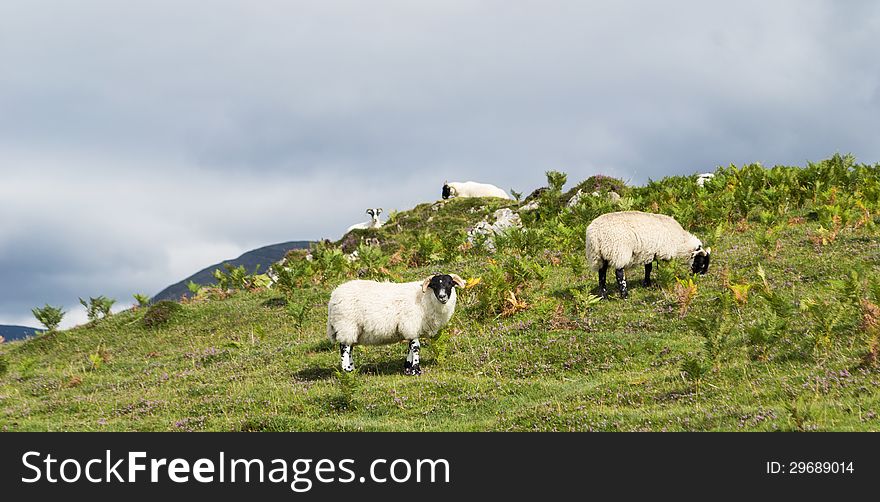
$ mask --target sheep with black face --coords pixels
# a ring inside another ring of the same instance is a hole
[[[328,307],[327,335],[331,341],[339,343],[342,371],[352,371],[354,367],[351,353],[353,344],[378,345],[389,344],[405,340],[409,342],[409,349],[404,368],[405,375],[421,375],[419,355],[420,346],[419,338],[433,336],[448,323],[454,312],[456,304],[455,287],[464,287],[465,283],[457,274],[435,274],[421,281],[398,283],[359,280],[347,281],[332,291]]]
[[[606,297],[606,274],[609,266],[614,269],[622,298],[627,298],[629,292],[623,269],[634,264],[643,264],[645,268],[645,277],[642,285],[650,286],[653,260],[662,260],[666,261],[676,258],[688,258],[693,274],[706,274],[709,266],[711,248],[704,248],[700,239],[683,229],[676,220],[666,215],[633,211],[624,211],[603,214],[592,221],[586,229],[586,253],[588,262],[592,269],[598,272],[600,296]]]
[[[475,181],[459,182],[447,182],[444,183],[441,192],[442,199],[447,199],[455,197],[461,198],[474,197],[494,197],[506,199],[512,199],[504,190],[491,184],[474,182]]]

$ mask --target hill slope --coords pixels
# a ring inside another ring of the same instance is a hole
[[[235,259],[223,261],[205,268],[194,274],[178,282],[167,287],[158,293],[152,298],[153,302],[164,300],[179,300],[181,296],[190,294],[187,285],[191,281],[201,285],[206,285],[216,282],[212,272],[218,269],[223,270],[224,263],[234,267],[243,266],[252,274],[259,267],[260,271],[265,271],[274,263],[282,259],[287,252],[293,249],[308,249],[309,241],[291,241],[262,247],[247,252]]]
[[[501,207],[518,207],[514,201],[468,199],[424,204],[395,216],[379,230],[353,232],[340,245],[359,246],[359,259],[350,265],[336,245],[316,245],[310,261],[293,251],[279,289],[229,292],[206,290],[171,313],[167,323],[146,327],[144,320],[159,311],[129,310],[89,325],[0,346],[0,430],[876,430],[880,429],[880,238],[880,166],[856,165],[850,157],[837,157],[802,168],[731,167],[720,169],[703,191],[692,178],[672,177],[640,187],[617,187],[624,199],[615,205],[605,197],[588,197],[566,209],[561,184],[539,195],[539,210],[521,213],[524,229],[496,238],[494,254],[467,240],[466,230]],[[355,276],[418,280],[436,271],[454,271],[468,280],[451,323],[438,339],[423,342],[421,378],[402,375],[406,346],[357,347],[353,353],[358,375],[338,376],[338,348],[325,339],[326,303],[333,287]],[[640,266],[630,270],[630,298],[620,301],[612,283],[609,301],[595,301],[596,275],[583,267],[583,229],[596,215],[625,207],[671,214],[714,249],[708,275],[691,279],[686,264],[678,262],[656,266],[656,286],[640,287]],[[588,190],[605,187],[608,180],[590,179],[580,185]],[[359,244],[361,236],[378,239],[380,247]]]
[[[8,325],[0,325],[0,335],[7,341],[11,341],[21,339],[32,336],[39,330],[36,328],[22,326]]]

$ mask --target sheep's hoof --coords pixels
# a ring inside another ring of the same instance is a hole
[[[626,300],[628,297],[628,293],[624,291],[623,293],[622,291],[620,295],[621,299]]]
[[[404,374],[408,376],[417,376],[422,374],[421,370],[419,365],[411,366],[410,363],[406,363],[406,365],[404,369]]]
[[[345,372],[350,372],[354,371],[354,367],[353,366],[349,366],[347,367],[343,366],[342,369]]]
[[[642,282],[642,286],[647,288],[652,286],[652,282],[650,281],[643,280]]]

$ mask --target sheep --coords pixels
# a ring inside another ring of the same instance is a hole
[[[382,208],[370,208],[366,210],[366,214],[370,215],[371,219],[367,221],[354,224],[349,227],[346,231],[347,233],[355,229],[362,229],[379,228],[382,226],[382,222],[380,221],[379,216],[383,210]]]
[[[701,173],[703,174],[699,174],[697,178],[696,183],[699,187],[703,187],[706,182],[710,180],[715,177],[714,173]]]
[[[503,190],[491,184],[479,183],[471,181],[463,182],[448,182],[444,182],[441,194],[443,199],[448,199],[452,197],[496,197],[506,199],[512,198]]]
[[[454,312],[456,303],[455,287],[464,287],[465,281],[456,274],[434,274],[421,281],[399,283],[353,280],[342,284],[332,291],[328,305],[327,336],[333,342],[339,343],[342,370],[348,372],[355,370],[351,354],[353,344],[381,345],[406,340],[410,343],[403,371],[407,375],[421,375],[419,355],[419,337],[433,337],[450,319]]]
[[[627,298],[628,294],[624,271],[630,264],[643,264],[645,268],[645,276],[643,284],[646,288],[651,285],[650,273],[654,259],[668,261],[674,258],[688,258],[693,273],[705,274],[708,270],[710,258],[711,248],[703,248],[702,243],[698,238],[683,229],[675,219],[665,215],[632,211],[623,211],[604,214],[594,219],[586,228],[586,253],[588,262],[593,270],[598,272],[599,280],[599,291],[602,298],[607,298],[606,285],[606,273],[609,265],[614,269],[622,298]]]

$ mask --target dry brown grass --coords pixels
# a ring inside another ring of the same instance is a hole
[[[678,309],[679,317],[683,319],[686,315],[690,306],[697,294],[697,287],[692,278],[689,278],[684,280],[676,278],[677,283],[673,288],[673,293]]]

